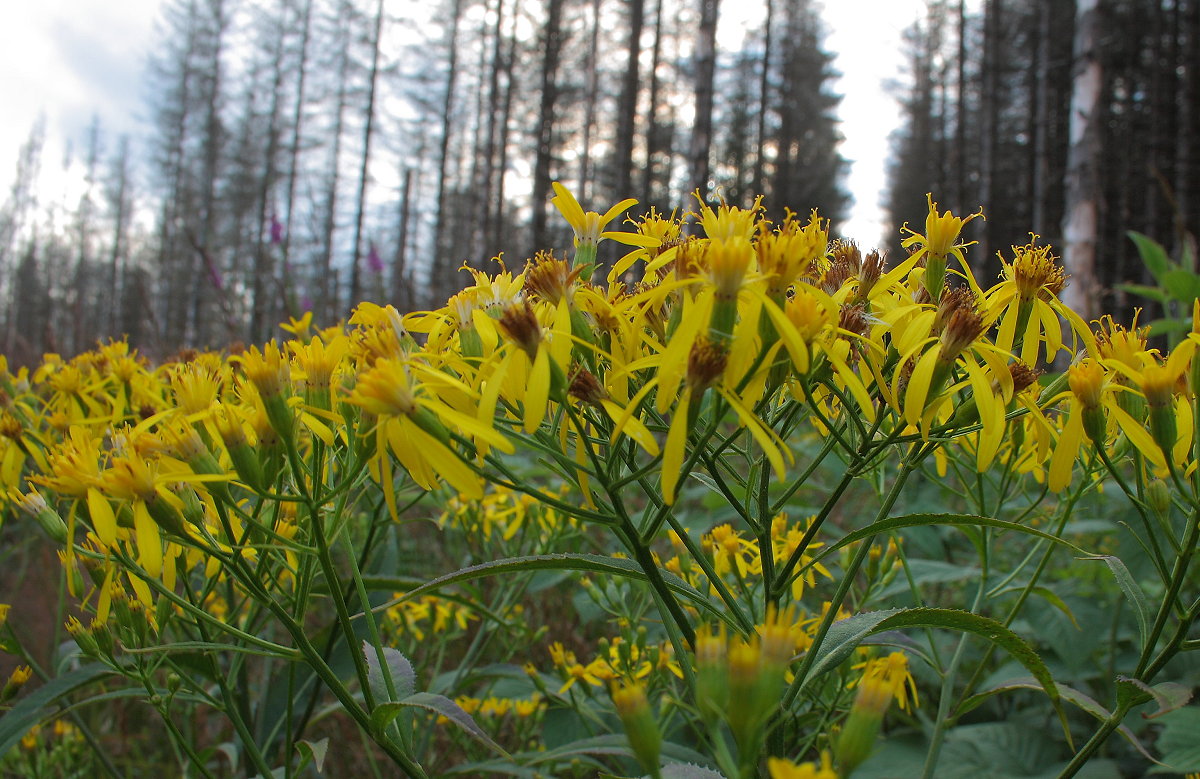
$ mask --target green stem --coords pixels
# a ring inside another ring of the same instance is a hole
[[[947,730],[952,720],[950,713],[952,702],[954,682],[968,641],[968,634],[963,634],[959,639],[950,663],[943,677],[936,720],[922,775],[922,779],[932,779],[937,766]],[[981,607],[987,587],[987,557],[985,553],[978,589],[971,608],[971,613],[977,613]],[[983,549],[986,553],[989,535],[984,527]]]
[[[795,679],[785,694],[781,706],[785,711],[791,707],[806,681],[809,673],[818,656],[820,648],[848,595],[854,579],[868,555],[871,544],[861,543],[843,575],[836,591],[796,674]],[[916,442],[912,445],[892,486],[878,510],[872,524],[887,517],[898,498],[907,479],[933,447]]]

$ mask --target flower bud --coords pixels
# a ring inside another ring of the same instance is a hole
[[[644,689],[640,683],[632,682],[627,684],[621,684],[613,689],[611,694],[614,705],[625,729],[632,751],[647,772],[654,773],[658,770],[661,745],[661,733],[649,705]]]

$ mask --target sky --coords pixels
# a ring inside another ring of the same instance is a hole
[[[126,132],[135,140],[148,134],[144,71],[153,46],[160,0],[0,0],[0,200],[5,196],[13,179],[19,150],[40,115],[45,118],[47,139],[41,164],[51,182],[66,155],[81,156],[88,126],[98,116],[111,147],[119,135]],[[924,12],[924,0],[825,0],[826,48],[837,56],[833,66],[842,74],[835,88],[843,97],[840,109],[843,155],[851,162],[845,186],[855,200],[842,232],[867,246],[881,240],[887,223],[880,206],[886,179],[888,136],[901,120],[896,95],[887,89],[888,82],[904,75],[900,43],[901,31]],[[735,41],[745,30],[739,15],[761,20],[762,4],[753,0],[728,0],[722,4],[722,34]],[[64,179],[57,186],[70,186]]]

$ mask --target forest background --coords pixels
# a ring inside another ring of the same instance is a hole
[[[74,145],[79,187],[44,189],[46,124],[36,124],[22,148],[0,211],[0,350],[14,365],[35,362],[44,351],[73,354],[104,338],[126,336],[141,352],[161,358],[184,347],[221,347],[267,340],[281,321],[311,309],[320,324],[337,322],[358,300],[391,301],[402,310],[438,305],[465,281],[460,266],[494,268],[494,256],[517,268],[537,250],[565,244],[549,217],[550,182],[565,181],[589,208],[632,196],[660,210],[693,208],[695,190],[744,206],[761,193],[771,214],[816,208],[839,229],[848,211],[837,83],[820,4],[809,0],[765,0],[737,48],[716,35],[735,8],[718,0],[447,0],[419,4],[378,0],[166,0],[145,76],[146,132],[110,138],[98,120]],[[1200,59],[1200,0],[990,0],[967,2],[928,2],[927,13],[896,42],[907,65],[888,85],[904,116],[888,157],[887,232],[896,256],[902,223],[923,223],[926,192],[959,214],[982,207],[988,217],[967,226],[981,278],[995,278],[995,253],[1037,234],[1058,248],[1073,279],[1065,297],[1087,319],[1109,311],[1125,319],[1142,300],[1121,284],[1153,284],[1127,231],[1152,235],[1188,268],[1200,216]]]

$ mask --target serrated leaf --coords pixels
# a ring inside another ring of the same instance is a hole
[[[971,633],[982,637],[1006,651],[1029,671],[1042,687],[1059,717],[1067,741],[1071,745],[1071,735],[1056,685],[1048,668],[1038,654],[1025,640],[997,621],[970,612],[952,609],[926,608],[912,608],[890,616],[880,622],[871,632],[908,627],[939,628]]]
[[[855,650],[866,637],[877,631],[878,626],[885,620],[899,613],[901,609],[890,609],[878,611],[860,613],[833,623],[830,627],[820,646],[816,648],[817,655],[804,680],[804,684],[835,668]]]
[[[1163,246],[1146,235],[1136,231],[1128,231],[1127,236],[1133,241],[1144,264],[1156,280],[1161,284],[1165,275],[1174,267]]]
[[[508,758],[508,753],[488,736],[479,726],[470,715],[455,702],[445,696],[423,692],[414,694],[399,702],[403,706],[422,708],[443,716],[460,727],[466,733],[481,744],[503,756]],[[372,720],[376,719],[372,713]]]
[[[0,718],[0,756],[7,754],[31,728],[40,723],[43,718],[48,716],[43,710],[61,698],[87,685],[114,673],[109,667],[97,663],[85,666],[66,675],[55,678],[18,700],[14,706]]]
[[[416,676],[413,667],[408,659],[397,650],[389,647],[382,647],[382,652],[386,665],[386,669],[396,693],[396,699],[403,699],[412,695],[415,691]],[[392,699],[388,692],[388,686],[379,657],[379,651],[365,639],[362,646],[368,673],[368,682],[375,701],[386,702]]]
[[[296,748],[302,757],[301,770],[306,762],[311,760],[315,767],[317,773],[321,773],[323,769],[323,764],[327,753],[329,738],[327,737],[315,742],[304,740],[297,742]]]
[[[1145,695],[1147,700],[1152,699],[1158,704],[1158,709],[1153,713],[1141,715],[1146,719],[1156,719],[1185,706],[1192,699],[1192,691],[1190,687],[1174,682],[1164,682],[1151,686],[1140,680],[1134,678],[1119,676],[1117,680],[1119,686],[1131,686]]]
[[[1144,594],[1123,562],[1119,558],[1109,555],[1089,555],[1083,559],[1104,561],[1114,576],[1120,588],[1124,593],[1132,606],[1138,623],[1141,647],[1146,645],[1149,628],[1150,612],[1148,604]]]
[[[1040,689],[1040,684],[1033,677],[1018,677],[998,684],[965,700],[959,708],[957,713],[959,717],[975,708],[986,699],[1001,692],[1017,689]],[[1106,721],[1112,714],[1098,702],[1084,693],[1071,687],[1059,684],[1058,689],[1062,699],[1071,703],[1100,721]],[[1117,730],[1134,748],[1148,760],[1155,763],[1159,762],[1141,743],[1133,731],[1125,725],[1120,725]]]

